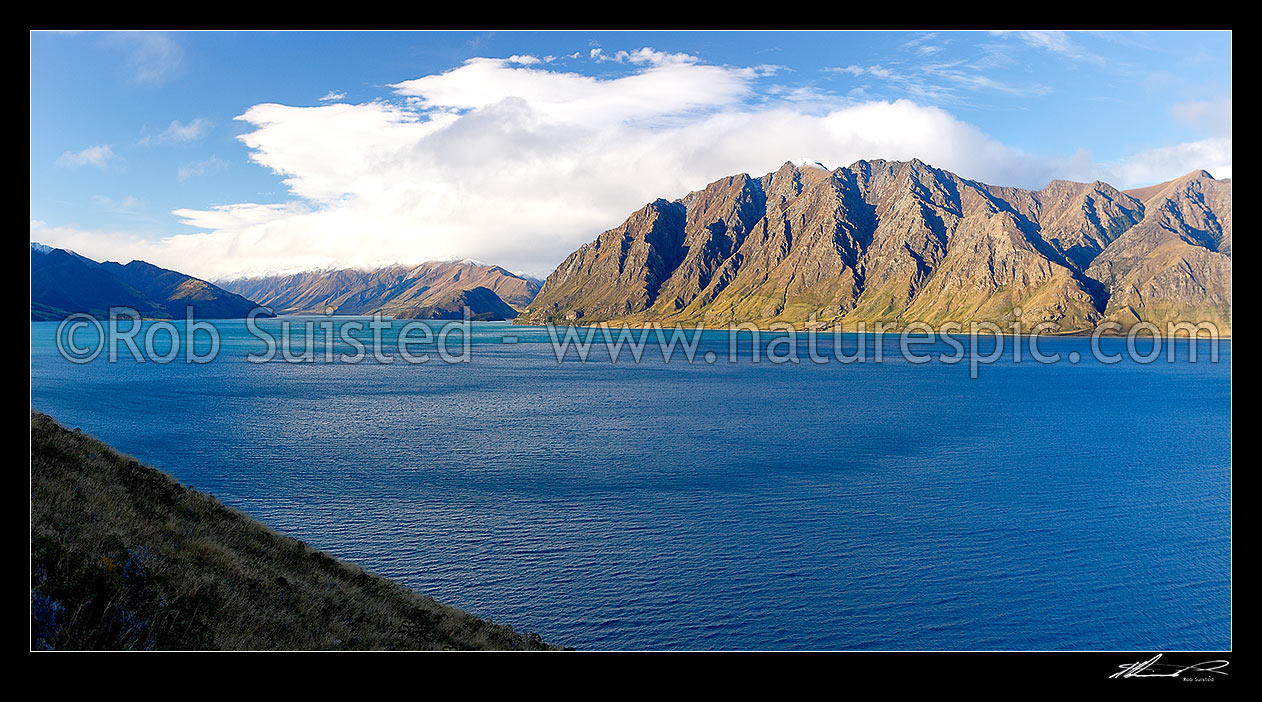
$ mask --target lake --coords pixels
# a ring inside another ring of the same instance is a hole
[[[698,349],[714,351],[714,364],[646,353],[640,364],[600,355],[557,362],[545,329],[474,322],[467,363],[335,363],[249,363],[263,345],[238,321],[217,322],[223,345],[210,363],[69,362],[56,351],[56,323],[31,323],[31,405],[290,535],[450,604],[565,645],[588,649],[1109,650],[1227,649],[1231,647],[1231,341],[1212,363],[1205,340],[1195,363],[1188,359],[1189,341],[1175,342],[1176,361],[1100,363],[1085,337],[1043,338],[1043,352],[1078,353],[1082,362],[1045,364],[1002,357],[971,375],[968,363],[912,363],[899,355],[897,337],[846,335],[841,343],[886,351],[880,363],[754,363],[749,342],[730,360],[726,332],[706,332]],[[1103,339],[1107,351],[1125,348],[1125,339]],[[922,350],[952,352],[941,340]]]

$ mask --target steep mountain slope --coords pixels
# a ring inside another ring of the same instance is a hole
[[[569,256],[550,276],[518,322],[704,323],[715,326],[735,322],[847,325],[880,320],[899,324],[989,321],[1030,325],[1049,320],[1065,331],[1087,328],[1105,319],[1165,321],[1176,317],[1230,323],[1230,180],[1218,181],[1201,172],[1145,192],[1124,193],[1107,184],[1055,181],[1039,191],[990,186],[920,163],[876,160],[836,169],[788,164],[758,179],[742,174],[720,180],[675,202],[655,201]]]
[[[186,318],[186,306],[192,305],[196,317],[202,319],[243,318],[257,305],[247,299],[202,280],[140,261],[133,261],[125,265],[111,262],[99,263],[69,251],[31,243],[31,309],[33,321],[60,320],[73,313],[86,313],[99,317],[106,317],[110,307],[131,307],[147,318]]]
[[[375,312],[412,317],[431,311],[441,318],[458,297],[469,306],[475,319],[510,319],[518,313],[512,306],[523,307],[533,299],[539,288],[538,281],[513,274],[498,266],[483,265],[465,261],[424,262],[414,266],[395,265],[368,271],[350,269],[306,272],[288,275],[247,278],[219,283],[225,288],[259,301],[282,314],[318,313],[355,314],[371,314]],[[485,291],[462,295],[477,288]]]
[[[1183,321],[1210,321],[1222,328],[1231,328],[1231,180],[1214,180],[1206,171],[1198,171],[1136,194],[1145,196],[1143,220],[1123,234],[1092,262],[1087,274],[1104,283],[1112,292],[1105,310],[1106,318],[1127,326],[1141,320],[1161,323]]]
[[[80,432],[67,429],[48,416],[31,411],[31,645],[33,649],[216,649],[239,650],[302,649],[552,649],[540,639],[442,604],[283,535],[139,462]]]
[[[604,318],[616,317],[644,310],[653,303],[664,280],[677,265],[681,250],[684,206],[658,199],[635,213],[619,228],[603,233],[594,241],[576,251],[557,269],[562,275],[552,274],[552,299],[582,299],[585,303],[578,316],[591,314]]]

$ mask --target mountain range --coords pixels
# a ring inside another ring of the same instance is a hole
[[[1158,185],[1122,191],[1104,182],[1053,181],[1040,190],[995,186],[967,179],[914,159],[908,162],[873,160],[831,170],[819,164],[789,164],[758,178],[739,173],[673,201],[658,198],[569,255],[542,283],[497,266],[468,261],[439,261],[366,270],[337,269],[209,282],[139,261],[102,264],[74,253],[31,243],[32,320],[58,319],[77,311],[102,316],[110,306],[128,306],[151,318],[182,318],[189,303],[199,318],[243,317],[258,304],[281,314],[385,315],[407,319],[460,319],[465,308],[476,321],[514,319],[518,323],[704,324],[711,327],[744,322],[844,329],[881,321],[894,330],[918,321],[934,325],[988,321],[1007,327],[1018,320],[1027,330],[1041,322],[1054,322],[1060,332],[1080,331],[1111,321],[1126,329],[1140,322],[1211,322],[1227,336],[1231,325],[1231,182],[1200,170]]]
[[[67,250],[50,247],[32,242],[31,247],[31,321],[60,320],[73,313],[84,313],[103,318],[108,316],[109,307],[130,307],[148,319],[185,319],[187,306],[192,306],[196,317],[206,319],[246,317],[256,306],[252,301],[202,280],[141,261],[133,261],[125,265],[113,262],[98,262]]]
[[[742,322],[812,325],[842,329],[867,321],[894,324],[992,321],[1000,324],[1054,322],[1061,331],[1084,330],[1107,320],[1128,328],[1138,322],[1209,321],[1229,335],[1231,315],[1231,182],[1200,170],[1159,185],[1123,191],[1103,182],[1054,181],[1038,191],[996,186],[969,180],[914,159],[908,162],[873,160],[835,169],[790,163],[759,178],[743,174],[724,178],[673,202],[658,198],[569,255],[548,278],[516,323],[701,323],[711,326]]]
[[[321,314],[360,315],[378,313],[404,319],[461,319],[464,308],[468,307],[472,320],[500,320],[511,319],[532,300],[540,287],[539,281],[514,274],[500,267],[468,261],[434,261],[411,266],[393,265],[373,270],[341,269],[239,279],[218,283],[224,288],[259,302],[282,314]]]

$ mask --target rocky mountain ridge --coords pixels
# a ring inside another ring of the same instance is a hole
[[[757,179],[745,174],[723,178],[676,201],[656,200],[572,253],[548,278],[517,323],[699,323],[715,327],[737,322],[809,324],[838,328],[879,321],[895,324],[992,321],[1000,324],[1054,322],[1061,331],[1083,330],[1109,320],[1128,327],[1139,321],[1210,321],[1230,333],[1231,183],[1200,170],[1155,186],[1123,192],[1106,183],[1055,181],[1036,191],[982,184],[913,159],[907,162],[873,160],[835,169],[790,163]]]

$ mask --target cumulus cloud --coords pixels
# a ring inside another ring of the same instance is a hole
[[[606,54],[601,48],[593,49],[589,56],[593,59],[602,62],[609,61],[620,63],[662,65],[673,63],[694,64],[699,61],[698,57],[683,53],[671,53],[658,51],[648,47],[644,47],[633,51],[620,50],[612,54]]]
[[[237,118],[252,128],[240,137],[254,162],[280,175],[289,191],[287,202],[232,203],[206,209],[176,209],[179,220],[198,231],[147,243],[124,237],[127,254],[208,278],[335,266],[374,266],[388,263],[466,257],[493,262],[523,273],[545,276],[572,250],[656,197],[677,198],[722,176],[743,172],[761,176],[791,158],[806,157],[834,167],[867,158],[919,159],[967,177],[997,184],[1040,187],[1052,178],[1103,179],[1123,187],[1150,183],[1223,161],[1230,173],[1230,140],[1200,142],[1144,152],[1120,163],[1098,164],[1085,152],[1054,159],[1029,155],[1004,144],[944,110],[905,100],[863,102],[816,93],[806,96],[754,87],[766,73],[757,68],[708,65],[691,58],[645,49],[611,55],[622,65],[616,75],[596,77],[552,69],[524,59],[473,59],[451,70],[394,84],[392,98],[359,104],[338,103],[307,107],[260,103]],[[119,255],[116,241],[73,230],[43,231],[41,242],[71,244],[85,254]],[[591,57],[609,56],[594,48]]]
[[[647,67],[628,76],[605,78],[526,67],[514,67],[504,60],[475,58],[454,70],[392,85],[399,95],[410,97],[409,104],[419,108],[462,111],[484,109],[515,98],[539,118],[557,124],[602,125],[664,117],[732,105],[753,93],[750,82],[757,74],[754,69],[701,65],[649,50],[639,50],[633,62]]]
[[[319,98],[320,102],[338,101],[343,99],[348,95],[344,92],[331,90],[323,96]]]
[[[88,147],[78,152],[66,151],[57,159],[57,165],[69,168],[76,168],[84,166],[92,166],[103,170],[118,159],[111,146],[107,144]]]

